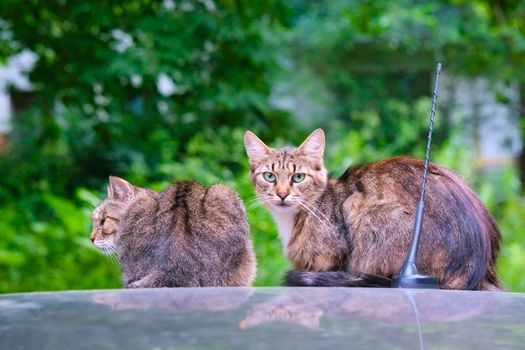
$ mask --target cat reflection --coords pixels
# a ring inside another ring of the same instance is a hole
[[[316,303],[309,303],[298,295],[299,293],[287,293],[279,296],[267,302],[256,305],[249,310],[246,317],[239,324],[239,329],[245,329],[271,322],[280,322],[289,323],[305,327],[311,329],[319,328],[320,324],[320,319],[324,312],[322,305]]]
[[[118,292],[107,292],[94,294],[92,298],[94,302],[108,306],[113,310],[152,309],[156,309],[178,311],[193,311],[197,310],[220,311],[236,309],[247,301],[253,293],[253,288],[228,288],[206,289],[182,288],[177,290],[169,289],[145,290],[129,290]]]
[[[493,295],[486,293],[481,296],[477,293],[473,295],[455,292],[449,293],[441,291],[419,291],[387,290],[333,289],[329,291],[316,289],[300,289],[283,293],[270,300],[254,306],[247,312],[246,316],[239,324],[240,329],[245,329],[268,323],[277,322],[292,324],[312,329],[320,328],[320,322],[323,315],[337,315],[355,319],[383,322],[405,323],[409,324],[415,322],[417,313],[421,322],[448,322],[464,320],[475,316],[495,307]]]

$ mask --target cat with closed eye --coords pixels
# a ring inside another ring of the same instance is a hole
[[[285,276],[285,284],[291,286],[366,286],[389,287],[393,276],[398,273],[405,259],[411,239],[416,209],[419,198],[423,162],[406,157],[398,157],[353,167],[337,178],[329,177],[323,161],[326,135],[318,128],[298,147],[270,148],[249,130],[245,134],[244,143],[250,165],[250,179],[254,186],[258,197],[271,213],[276,224],[285,254],[295,268]],[[438,277],[442,289],[501,291],[501,284],[497,277],[495,266],[500,244],[500,232],[495,222],[482,202],[461,178],[448,169],[431,163],[429,169],[425,205],[425,212],[416,262],[420,273]]]
[[[118,177],[110,177],[108,196],[92,213],[93,229],[90,237],[95,247],[107,254],[117,253],[122,269],[122,283],[125,288],[191,287],[232,286],[250,286],[256,274],[256,261],[244,207],[238,195],[228,187],[218,184],[207,188],[193,182],[185,181],[176,183],[159,192],[135,186]]]

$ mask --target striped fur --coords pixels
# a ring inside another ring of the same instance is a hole
[[[293,286],[316,287],[320,286],[325,287],[390,287],[392,280],[389,278],[352,272],[333,271],[319,272],[290,271],[285,275],[284,286]]]
[[[119,257],[123,273],[123,285],[128,288],[173,287],[230,286],[249,286],[255,277],[256,263],[243,204],[236,193],[223,185],[214,185],[208,188],[192,182],[179,182],[170,186],[160,193],[136,187],[121,179],[110,177],[109,196],[93,213],[93,223],[94,229],[91,237],[95,245],[104,252],[116,252]]]
[[[368,279],[372,287],[377,285],[375,278],[390,279],[398,272],[406,256],[410,242],[419,195],[423,162],[405,157],[399,157],[351,168],[337,179],[330,179],[323,164],[324,133],[318,128],[297,148],[272,149],[268,147],[252,133],[246,132],[245,145],[250,160],[251,170],[250,177],[261,200],[275,217],[287,215],[293,220],[292,232],[283,250],[298,272],[289,274],[286,280],[287,285],[318,285],[341,286],[364,285]],[[435,164],[430,164],[425,203],[426,207],[417,261],[421,273],[437,276],[444,289],[500,290],[501,286],[496,274],[495,267],[500,241],[500,232],[486,208],[472,190],[454,173]],[[264,172],[272,172],[278,178],[274,184],[264,180]],[[298,172],[306,173],[305,180],[295,184],[291,177]],[[288,193],[284,201],[276,194],[284,187]]]

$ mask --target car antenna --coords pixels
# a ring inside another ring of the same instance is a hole
[[[424,212],[424,199],[426,188],[431,141],[434,124],[435,108],[437,101],[439,75],[442,67],[442,63],[437,63],[435,75],[435,80],[430,117],[430,121],[424,166],[421,190],[419,202],[417,208],[412,239],[407,257],[401,268],[400,272],[392,280],[391,287],[397,288],[436,289],[440,287],[437,277],[428,275],[423,275],[419,274],[416,264],[416,259]]]

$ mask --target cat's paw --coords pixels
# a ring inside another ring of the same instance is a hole
[[[126,288],[151,288],[155,287],[156,276],[152,275],[148,275],[146,276],[133,282],[127,284]]]
[[[143,282],[140,280],[133,282],[127,285],[126,288],[143,288],[145,287]]]

